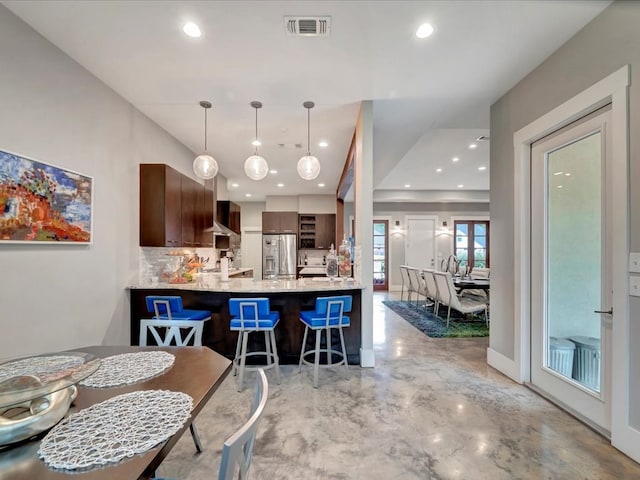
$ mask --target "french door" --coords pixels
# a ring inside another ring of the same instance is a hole
[[[531,155],[531,383],[536,389],[606,434],[611,431],[611,325],[613,320],[612,301],[611,192],[610,143],[607,128],[610,124],[610,106],[607,106],[533,144]]]
[[[388,265],[388,257],[389,253],[388,246],[388,220],[373,220],[373,279],[374,283],[373,286],[374,290],[388,290],[388,275],[389,270]]]

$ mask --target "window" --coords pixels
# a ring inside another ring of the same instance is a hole
[[[462,266],[470,265],[480,268],[490,268],[489,253],[489,221],[466,221],[462,220],[454,222],[454,249],[456,257]]]

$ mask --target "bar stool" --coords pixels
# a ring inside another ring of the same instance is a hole
[[[260,368],[275,368],[277,383],[280,384],[280,377],[279,360],[275,338],[275,328],[279,321],[279,312],[270,311],[270,303],[268,298],[239,298],[237,299],[229,299],[229,312],[232,317],[230,324],[230,330],[239,332],[233,367],[234,375],[238,374],[238,391],[242,391],[245,370],[250,371]],[[264,332],[265,344],[265,351],[255,351],[247,353],[248,335],[253,332]],[[268,366],[258,367],[246,367],[246,359],[251,356],[266,356]]]
[[[312,365],[311,361],[304,359],[308,355],[314,353],[314,376],[313,387],[317,388],[319,368],[325,368],[344,364],[348,368],[347,356],[342,328],[350,326],[350,318],[343,314],[350,312],[352,307],[352,296],[347,295],[343,296],[321,297],[316,299],[315,310],[300,312],[300,319],[305,325],[305,329],[300,356],[299,371],[302,371],[302,364]],[[340,351],[332,349],[331,329],[337,329],[339,332],[341,347]],[[315,331],[315,349],[305,350],[309,328]],[[321,348],[321,341],[322,331],[326,331],[326,348]],[[326,353],[326,364],[320,365],[320,353]],[[333,354],[340,356],[340,361],[332,362]]]
[[[211,315],[208,311],[184,309],[181,296],[149,296],[145,297],[148,313],[154,313],[154,318],[140,320],[139,346],[147,346],[147,331],[150,331],[158,346],[170,346],[173,340],[177,346],[188,346],[192,339],[194,346],[202,346],[202,335],[204,322],[211,319]],[[202,445],[195,425],[193,422],[188,426],[198,453],[202,452]],[[164,328],[164,334],[159,330]],[[182,337],[184,329],[186,336]]]
[[[139,345],[147,345],[147,330],[151,333],[158,346],[170,346],[173,340],[177,346],[187,346],[193,340],[193,346],[202,346],[202,335],[204,322],[211,319],[211,312],[200,310],[189,310],[183,308],[182,298],[178,296],[145,296],[148,313],[154,313],[154,317],[150,319],[142,319],[140,323]],[[160,332],[159,328],[164,328],[164,335]],[[183,329],[185,334],[183,338]]]

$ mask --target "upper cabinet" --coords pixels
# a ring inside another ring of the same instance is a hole
[[[227,201],[217,201],[217,221],[239,235],[241,232],[241,206],[231,201],[225,200]]]
[[[262,212],[262,232],[266,234],[273,233],[298,233],[298,216],[297,212]]]
[[[333,243],[335,247],[336,227],[336,214],[299,214],[299,238],[298,245],[300,249],[318,249],[327,250]]]
[[[140,164],[140,246],[167,247],[213,247],[213,235],[202,231],[213,224],[213,192],[194,180],[181,174],[167,165],[161,164]]]

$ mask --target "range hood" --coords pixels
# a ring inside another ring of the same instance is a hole
[[[214,221],[212,226],[203,230],[206,232],[211,232],[216,236],[228,236],[235,235],[235,232],[231,230],[225,226],[216,221]]]

